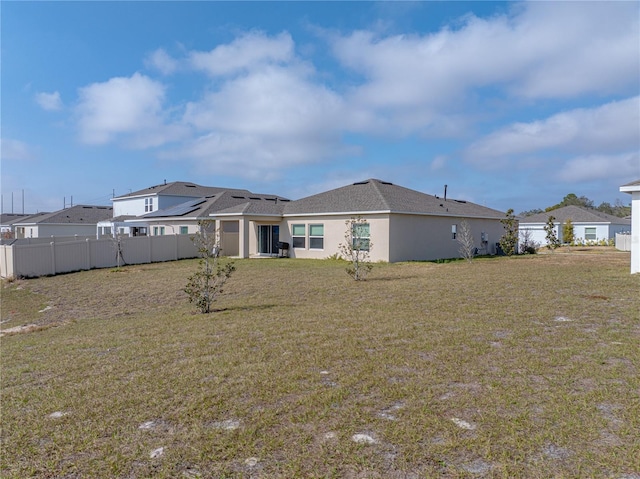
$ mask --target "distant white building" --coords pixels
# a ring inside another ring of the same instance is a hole
[[[72,207],[63,209],[55,212],[32,215],[13,224],[16,239],[27,238],[39,238],[55,236],[94,236],[97,223],[112,216],[112,208],[107,206],[81,205],[77,205]]]
[[[562,225],[570,219],[574,229],[574,237],[576,241],[587,243],[614,240],[616,233],[623,233],[631,231],[631,220],[621,218],[578,206],[567,206],[547,212],[521,218],[519,225],[521,243],[526,231],[529,235],[529,239],[543,246],[547,244],[545,227],[550,216],[554,216],[554,229],[557,238],[563,243],[562,230]]]
[[[632,238],[631,243],[631,274],[640,273],[640,180],[635,181],[620,187],[620,191],[631,194],[632,196],[632,208],[631,231]]]

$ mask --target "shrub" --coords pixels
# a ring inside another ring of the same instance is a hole
[[[500,220],[504,227],[505,231],[504,235],[500,238],[499,242],[500,246],[506,255],[510,256],[517,253],[518,239],[518,222],[513,213],[514,209],[509,209],[506,213],[506,217]]]
[[[211,231],[212,221],[199,221],[200,230],[192,239],[197,248],[200,258],[198,271],[188,277],[188,282],[184,290],[188,297],[190,303],[194,303],[202,314],[210,313],[212,304],[223,291],[223,286],[235,270],[234,262],[220,262],[219,231]]]

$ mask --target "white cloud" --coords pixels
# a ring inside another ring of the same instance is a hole
[[[260,32],[249,32],[228,44],[220,45],[208,52],[191,52],[189,59],[193,68],[207,72],[211,76],[222,76],[236,73],[274,63],[289,62],[294,56],[294,44],[290,35],[284,32],[275,37],[270,37]]]
[[[430,168],[432,171],[436,171],[441,170],[446,166],[448,160],[447,156],[443,155],[439,155],[434,158],[430,164]]]
[[[637,80],[640,67],[640,49],[637,5],[632,2],[584,2],[530,2],[512,6],[512,13],[483,19],[470,15],[463,20],[459,28],[444,28],[434,34],[382,36],[370,31],[357,31],[348,35],[332,37],[333,52],[343,65],[363,77],[362,83],[350,91],[349,101],[366,129],[395,127],[408,131],[428,132],[450,118],[452,113],[467,113],[471,108],[472,93],[480,89],[490,89],[491,94],[523,101],[539,98],[574,98],[588,94],[606,94],[637,91]],[[464,121],[449,127],[450,132],[464,131]]]
[[[165,50],[161,49],[157,49],[152,53],[145,59],[145,65],[150,68],[153,68],[159,71],[165,75],[169,75],[176,71],[179,65],[179,62],[170,56]]]
[[[617,155],[592,155],[582,156],[570,159],[558,172],[558,179],[562,181],[573,182],[577,183],[584,181],[596,180],[613,176],[619,179],[618,183],[623,183],[629,178],[636,178],[640,177],[640,154],[637,150]]]
[[[618,152],[640,147],[640,96],[609,103],[592,109],[576,109],[554,115],[544,120],[527,123],[515,123],[490,134],[467,147],[465,155],[470,162],[484,162],[489,159],[538,152],[551,149],[557,149],[574,152],[596,151],[601,152]]]
[[[21,141],[7,138],[0,139],[0,155],[3,161],[28,161],[34,159],[35,157],[34,153],[29,145]]]
[[[228,45],[220,46],[213,50],[209,60],[216,56],[226,61],[209,63],[208,71],[212,74],[237,73],[228,78],[215,90],[205,95],[200,101],[187,103],[183,119],[184,123],[198,131],[198,138],[166,156],[192,158],[206,171],[258,178],[286,171],[287,167],[320,161],[346,152],[347,148],[341,142],[340,134],[345,121],[345,110],[342,98],[330,89],[313,81],[314,70],[292,56],[293,45],[289,34],[282,34],[274,38],[267,38],[258,34],[248,34]],[[262,48],[255,48],[262,42]]]
[[[41,92],[35,94],[35,100],[38,105],[43,109],[49,111],[56,111],[62,109],[63,105],[59,91],[54,91],[56,92],[50,93]]]
[[[165,89],[164,85],[136,72],[132,77],[116,77],[102,83],[95,83],[80,89],[79,94],[80,99],[76,109],[81,140],[89,144],[104,144],[124,135],[128,147],[143,148],[157,146],[178,138],[184,133],[183,128],[165,124],[162,106],[165,96]]]
[[[624,183],[627,179],[640,177],[640,153],[636,150],[616,155],[590,155],[573,158],[567,161],[565,165],[561,167],[557,174],[557,179],[568,182],[581,182],[585,181],[598,180],[613,176],[619,179],[618,183]]]

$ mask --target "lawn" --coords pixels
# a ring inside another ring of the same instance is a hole
[[[629,254],[607,249],[575,251],[467,262],[379,264],[364,283],[351,280],[338,260],[240,260],[212,315],[197,314],[182,290],[197,264],[195,260],[125,267],[121,271],[99,270],[13,282],[2,287],[2,329],[29,327],[1,338],[1,478],[148,478],[282,478],[313,477],[358,478],[640,478],[640,275],[629,275]]]

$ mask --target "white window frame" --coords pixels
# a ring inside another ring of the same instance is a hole
[[[305,224],[296,223],[291,225],[292,248],[301,249],[306,249],[306,233],[307,229]],[[295,234],[296,227],[301,227],[305,230],[303,234]],[[296,246],[296,238],[298,241],[302,240],[302,245]]]
[[[309,249],[324,250],[324,224],[308,224],[309,236]],[[320,235],[312,233],[314,228],[318,227],[322,228],[322,234]],[[320,246],[313,244],[315,239],[316,244],[320,239]]]
[[[354,250],[365,251],[370,251],[371,237],[371,228],[370,223],[361,223],[353,224],[352,229],[352,236],[353,246]],[[357,232],[359,230],[366,230],[366,236],[361,234]],[[360,246],[359,248],[358,243],[362,244],[365,243],[367,247]]]

